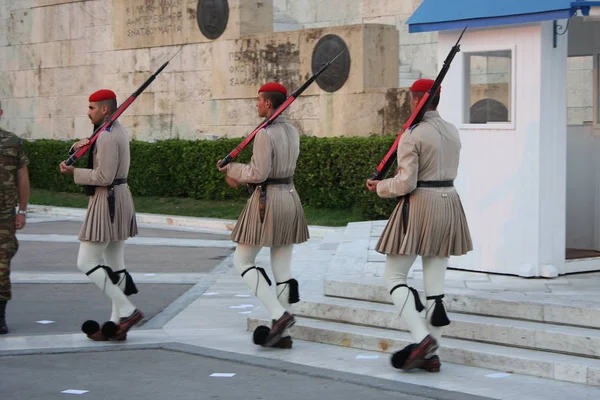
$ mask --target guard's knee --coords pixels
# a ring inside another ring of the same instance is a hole
[[[392,295],[395,290],[402,287],[406,287],[409,291],[407,295],[413,294],[415,302],[415,307],[418,312],[421,312],[424,308],[417,290],[411,287],[410,287],[406,284],[398,284],[393,287],[390,291],[390,295]]]
[[[85,275],[89,275],[88,272],[91,273],[90,271],[94,270],[94,269],[98,263],[84,257],[79,256],[77,260],[77,268],[82,272],[87,274]]]
[[[79,250],[77,257],[77,267],[81,272],[86,273],[98,265],[102,265],[104,261],[102,257],[98,255],[98,247],[95,243],[89,242],[81,242]]]
[[[78,270],[82,272],[87,274],[87,273],[89,269],[89,263],[83,261],[79,259],[77,261],[77,266]]]
[[[253,269],[255,269],[261,273],[265,279],[269,286],[273,285],[268,275],[264,269],[265,268],[260,267],[252,266],[242,272],[241,275],[243,277],[249,271]]]
[[[116,285],[119,281],[119,275],[118,275],[108,266],[100,265],[98,265],[93,268],[87,271],[86,274],[88,276],[100,269],[104,270],[106,274],[106,276],[110,279],[112,283]]]
[[[434,296],[428,296],[426,300],[434,300],[433,311],[431,312],[431,316],[430,321],[431,325],[437,327],[441,327],[449,325],[450,321],[447,315],[446,311],[445,306],[442,300],[444,298],[444,294]]]
[[[282,282],[278,282],[276,286],[282,285],[286,285],[289,290],[288,295],[288,303],[292,304],[296,303],[300,301],[299,296],[299,285],[296,279],[290,279],[290,280]],[[285,288],[280,292],[280,294],[284,292]]]

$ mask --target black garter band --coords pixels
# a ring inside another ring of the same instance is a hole
[[[406,287],[411,291],[414,296],[415,300],[415,306],[417,311],[420,312],[425,308],[423,304],[422,303],[417,290],[411,287],[410,286],[409,288],[407,284],[399,284],[395,286],[390,290],[390,296],[397,289],[401,287]]]

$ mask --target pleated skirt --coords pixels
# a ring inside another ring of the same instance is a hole
[[[260,188],[256,189],[248,200],[237,221],[231,236],[233,242],[266,247],[282,245],[305,243],[309,238],[308,228],[303,209],[299,196],[295,189],[293,183],[289,185],[270,185],[267,189],[266,204],[264,218],[264,222],[261,222],[259,208]]]
[[[466,218],[459,195],[456,190],[424,189],[420,188],[411,193],[409,203],[408,223],[406,227],[406,232],[403,231],[402,210],[404,199],[400,201],[392,213],[384,230],[377,244],[376,249],[379,253],[443,257],[464,255],[473,249],[472,241]]]
[[[97,187],[94,195],[90,197],[87,212],[79,233],[78,239],[82,241],[103,242],[110,241],[125,240],[136,235],[138,231],[133,200],[128,185],[124,184],[115,186],[115,211],[114,222],[111,222],[108,204],[108,192],[106,187]]]

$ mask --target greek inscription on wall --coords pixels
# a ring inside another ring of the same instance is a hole
[[[245,85],[254,86],[258,84],[259,70],[259,66],[256,61],[259,56],[259,52],[251,50],[245,51],[237,51],[229,52],[228,62],[229,60],[229,86],[240,86]]]
[[[227,58],[228,64],[228,69],[227,82],[230,87],[245,86],[257,87],[268,81],[277,81],[289,86],[294,87],[298,86],[299,78],[299,53],[294,44],[287,43],[276,45],[267,45],[263,48],[257,48],[238,51],[230,51]]]
[[[114,25],[115,47],[120,49],[182,44],[196,41],[195,37],[202,37],[196,23],[196,2],[191,0],[121,0],[114,3]]]
[[[153,36],[167,34],[172,34],[176,32],[182,32],[183,28],[183,0],[145,0],[143,4],[138,5],[134,4],[125,7],[125,14],[128,37],[145,36]]]

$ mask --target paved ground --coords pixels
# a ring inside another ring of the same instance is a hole
[[[350,398],[395,399],[459,398],[452,393],[438,390],[433,398],[425,388],[348,374],[339,374],[327,369],[308,367],[236,353],[209,350],[197,345],[171,344],[171,336],[164,336],[164,327],[176,315],[202,297],[221,303],[210,314],[199,310],[188,315],[189,327],[197,320],[220,327],[213,314],[227,315],[242,323],[247,316],[250,299],[247,288],[231,268],[231,255],[234,248],[226,232],[210,233],[196,231],[140,227],[140,234],[127,243],[125,256],[128,270],[132,273],[139,291],[130,298],[146,315],[144,322],[131,331],[126,343],[102,343],[89,341],[80,331],[81,323],[88,318],[104,323],[110,315],[110,301],[76,267],[78,244],[76,237],[81,221],[32,215],[26,228],[19,233],[20,249],[13,261],[13,299],[9,304],[7,315],[10,331],[0,343],[0,368],[2,372],[0,399],[45,399],[64,398],[69,390],[84,390],[85,398],[94,399],[237,399],[270,399],[283,392],[288,400],[312,398],[345,399]],[[213,285],[220,276],[233,272],[235,285],[227,285],[222,290]],[[137,339],[148,333],[156,338],[150,342]],[[236,374],[231,377],[213,377],[213,373]],[[245,340],[243,345],[253,348],[252,344]],[[236,334],[248,335],[242,328]],[[219,292],[206,291],[210,286]],[[103,346],[101,352],[94,346]]]
[[[356,399],[382,400],[397,399],[430,399],[426,397],[400,393],[403,388],[379,381],[355,383],[319,376],[318,372],[291,368],[280,362],[271,366],[259,366],[186,352],[156,349],[152,350],[141,350],[35,355],[0,357],[0,368],[2,372],[2,399],[64,399],[67,395],[60,392],[67,390],[85,390],[84,399],[128,399],[132,400],[163,399],[274,399],[280,398],[290,400],[323,399],[337,400]],[[225,374],[229,376],[216,377],[212,374]]]
[[[33,217],[23,231],[19,232],[20,248],[12,263],[13,281],[14,300],[8,305],[8,319],[11,333],[22,335],[38,334],[79,333],[82,322],[88,319],[96,320],[101,324],[110,318],[110,302],[93,283],[77,270],[76,263],[79,244],[76,239],[81,222],[47,219]],[[180,231],[140,227],[137,239],[153,238],[159,240],[174,239],[191,240],[195,247],[187,247],[163,245],[127,245],[125,252],[127,270],[136,276],[155,277],[165,273],[175,274],[186,273],[199,274],[194,284],[209,272],[233,251],[227,235]],[[146,323],[192,287],[192,282],[160,283],[145,283],[136,279],[139,293],[130,297],[134,304],[144,311]],[[18,278],[21,274],[30,277],[46,277],[44,283],[26,283]],[[220,241],[229,247],[198,247],[204,242]],[[73,276],[79,279],[76,285],[71,280]]]
[[[234,246],[227,235],[222,235],[160,229],[150,229],[141,227],[139,231],[139,235],[129,241],[125,249],[126,263],[130,272],[154,273],[161,272],[190,272],[194,273],[209,272],[217,264],[232,253]],[[20,240],[20,248],[12,264],[12,271],[17,272],[25,271],[56,272],[78,272],[76,265],[79,243],[76,238],[81,223],[66,221],[48,221],[28,224],[19,234]],[[200,252],[198,245],[204,241],[220,241],[224,247],[202,247]],[[188,246],[174,246],[166,240],[187,240]],[[143,239],[155,239],[147,245],[130,245],[128,244]]]
[[[9,302],[8,313],[11,332],[21,335],[40,334],[73,333],[80,332],[81,324],[88,319],[96,320],[101,324],[109,319],[111,303],[93,283],[76,284],[18,284],[13,284],[13,293],[14,301]],[[145,315],[145,322],[150,320],[193,286],[189,284],[137,284],[140,293],[130,296],[135,305],[143,310]],[[36,321],[53,321],[50,323],[40,323]]]
[[[153,273],[162,272],[190,272],[195,273],[208,272],[233,251],[229,249],[211,248],[200,252],[194,247],[148,246],[126,246],[125,253],[129,272]],[[35,242],[29,242],[21,241],[20,250],[14,260],[13,271],[18,272],[24,271],[57,272],[78,272],[76,265],[79,244],[63,243],[59,245],[55,243]]]
[[[32,214],[27,229],[20,233],[21,248],[15,260],[13,278],[17,298],[10,303],[9,318],[13,318],[15,329],[0,340],[1,399],[65,398],[60,392],[69,389],[89,390],[86,398],[136,399],[140,398],[175,399],[199,398],[216,399],[271,399],[282,390],[277,377],[286,382],[286,399],[335,398],[379,399],[383,398],[480,399],[525,399],[600,398],[598,388],[516,375],[495,379],[488,377],[499,371],[445,363],[441,374],[403,373],[390,367],[388,356],[381,353],[295,340],[293,350],[267,349],[254,345],[246,326],[248,316],[265,317],[265,311],[232,267],[232,245],[226,233],[202,229],[203,220],[142,216],[137,220],[162,221],[172,226],[159,229],[141,226],[140,236],[127,242],[126,261],[142,293],[131,298],[143,305],[150,320],[130,333],[126,343],[91,342],[77,330],[82,316],[101,319],[109,313],[108,305],[100,305],[94,300],[80,295],[86,287],[94,288],[75,266],[77,243],[76,238],[79,214],[67,218],[71,211],[60,210],[62,217]],[[302,296],[323,295],[323,282],[339,243],[343,240],[344,229],[315,229],[308,242],[294,249],[293,274],[299,280]],[[520,280],[522,286],[505,285],[503,295],[531,294],[529,280]],[[571,279],[571,291],[589,290],[590,280]],[[54,326],[32,325],[33,319],[59,320],[63,313],[70,314]],[[476,290],[492,290],[503,282],[489,279]],[[268,268],[268,251],[262,250],[256,264]],[[213,373],[236,373],[230,378],[209,377]],[[205,223],[212,228],[226,226],[222,222],[211,220]],[[536,287],[540,281],[530,281],[534,292],[549,293]],[[463,273],[457,272],[455,280],[465,286]],[[189,224],[187,228],[174,227],[172,223]],[[76,298],[81,304],[70,304],[69,298]]]

